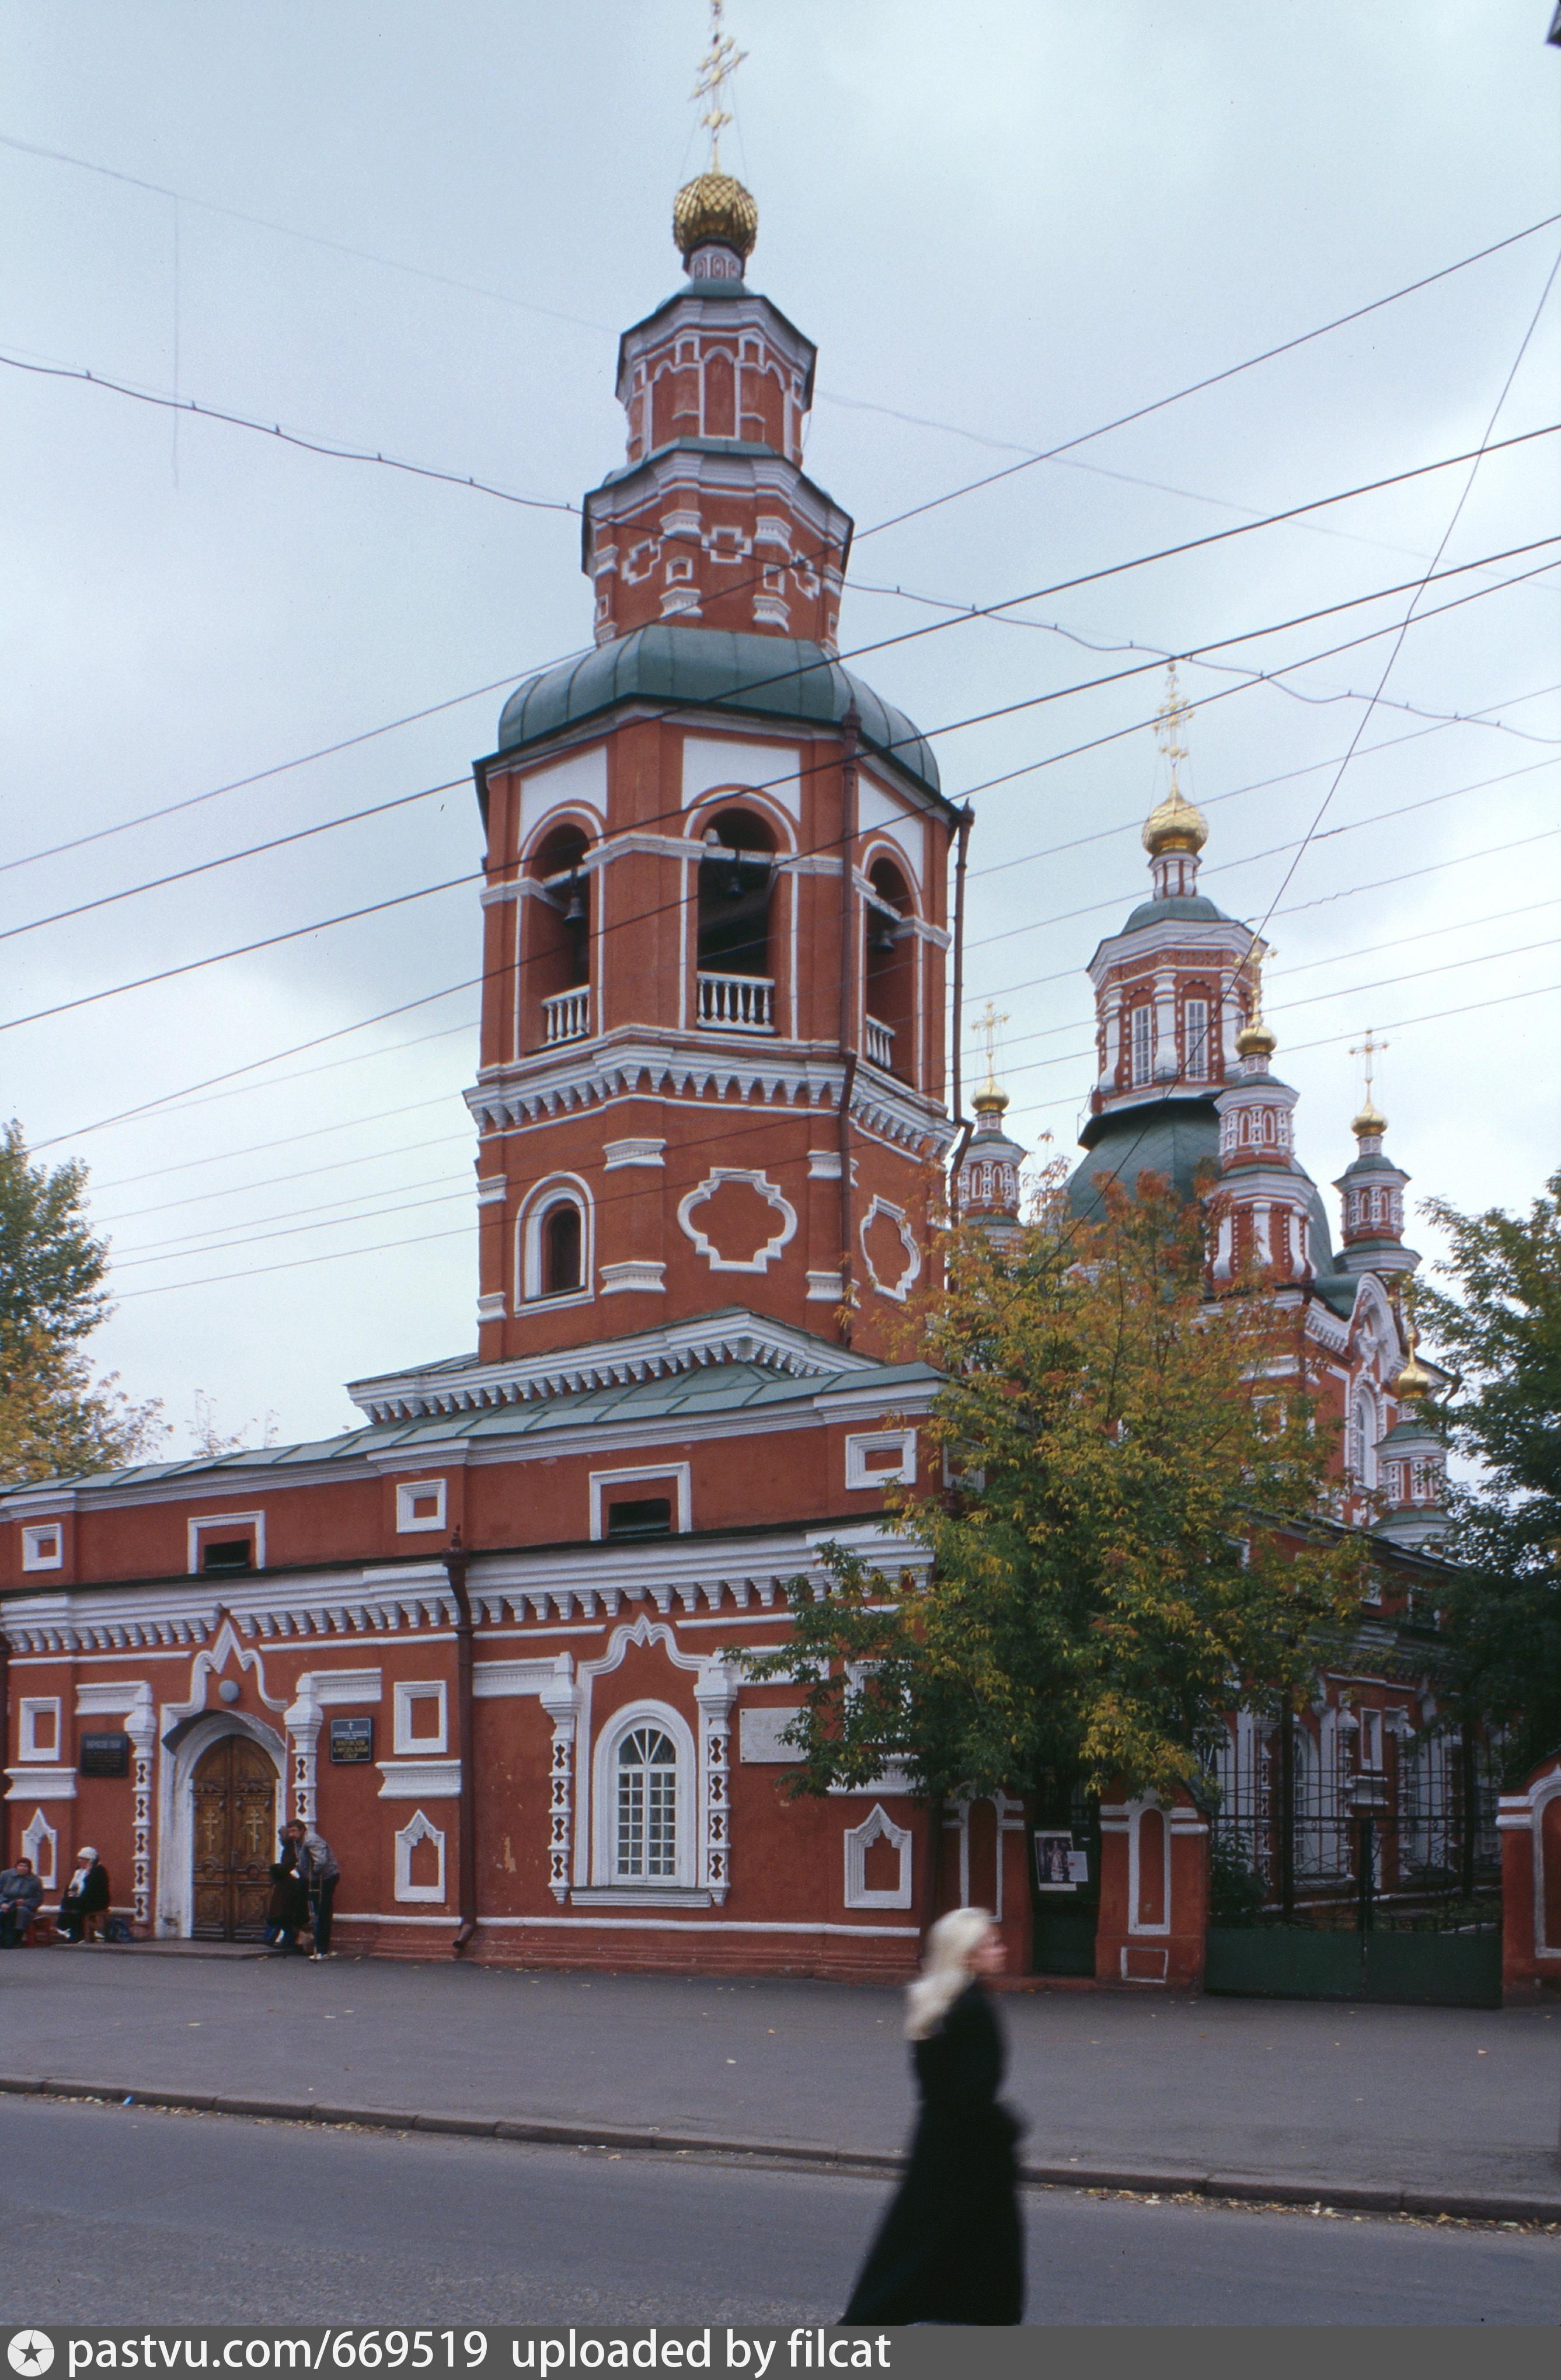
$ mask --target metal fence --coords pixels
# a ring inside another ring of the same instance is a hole
[[[1257,1714],[1240,1713],[1215,1761],[1222,1795],[1211,1825],[1212,1921],[1215,1925],[1282,1924],[1435,1931],[1482,1928],[1500,1922],[1500,1856],[1495,1824],[1497,1781],[1489,1748],[1453,1730],[1417,1730],[1397,1711],[1311,1711],[1284,1727]]]

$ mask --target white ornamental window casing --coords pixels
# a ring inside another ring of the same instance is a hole
[[[1144,1003],[1132,1009],[1131,1018],[1131,1068],[1132,1087],[1147,1085],[1152,1077],[1154,1050],[1154,1012],[1151,1004]]]
[[[1202,1083],[1209,1077],[1208,1003],[1203,999],[1188,999],[1184,1011],[1185,1071],[1188,1081]]]
[[[616,1757],[616,1876],[622,1881],[671,1883],[678,1876],[678,1793],[677,1750],[669,1735],[650,1725],[635,1728],[619,1745]]]

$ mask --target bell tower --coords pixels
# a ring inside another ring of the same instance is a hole
[[[521,685],[503,709],[496,749],[476,767],[488,838],[481,1069],[467,1099],[479,1134],[479,1363],[503,1367],[614,1341],[644,1345],[738,1313],[877,1355],[924,1268],[923,1178],[952,1138],[942,1095],[947,866],[958,821],[920,732],[834,658],[851,521],[800,465],[815,348],[745,278],[758,210],[712,146],[711,166],[679,192],[672,215],[684,285],[623,337],[617,389],[628,419],[627,462],[586,498],[582,564],[595,589],[594,649]],[[721,122],[720,31],[705,70]]]

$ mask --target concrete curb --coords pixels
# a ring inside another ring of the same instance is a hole
[[[269,2099],[261,2096],[201,2093],[75,2079],[0,2074],[0,2095],[94,2099],[149,2107],[192,2110],[279,2121],[365,2127],[552,2146],[661,2155],[746,2155],[795,2167],[890,2178],[903,2167],[901,2153],[670,2131],[652,2127],[596,2126],[555,2120],[491,2118]],[[1192,2194],[1225,2200],[1494,2221],[1561,2223],[1561,2188],[1554,2195],[1420,2187],[1305,2176],[1095,2163],[1082,2158],[1064,2162],[1021,2162],[1020,2175],[1026,2186],[1121,2191],[1164,2195]]]

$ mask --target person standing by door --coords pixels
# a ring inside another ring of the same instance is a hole
[[[309,1957],[318,1961],[333,1955],[330,1948],[334,1895],[339,1879],[339,1867],[329,1844],[309,1826],[299,1820],[290,1821],[284,1832],[295,1846],[297,1877],[307,1895],[311,1913],[314,1948]]]
[[[1006,2059],[996,2016],[980,1979],[1002,1971],[1005,1948],[987,1911],[964,1907],[945,1914],[930,1928],[922,1973],[909,1988],[906,2023],[922,2103],[907,2171],[876,2239],[841,2320],[844,2324],[910,2323],[993,2325],[1019,2324],[1023,2311],[1023,2265],[1014,2151],[1021,2125],[997,2099]]]

